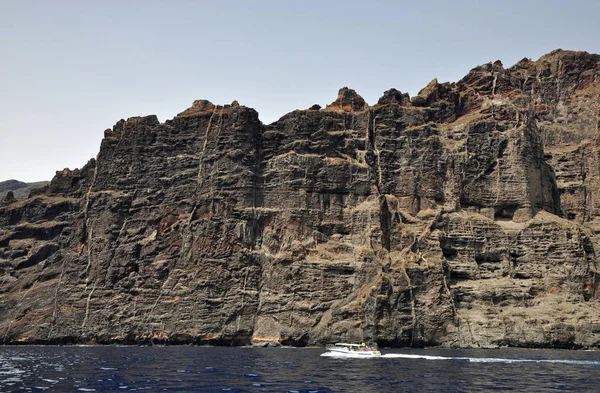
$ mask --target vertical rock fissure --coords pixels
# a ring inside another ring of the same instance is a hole
[[[87,323],[89,317],[90,305],[91,299],[96,289],[96,281],[95,281],[91,291],[90,292],[87,298],[86,302],[86,306],[84,318],[81,326],[82,334],[83,336],[85,332],[85,327]]]
[[[90,277],[93,261],[93,229],[89,212],[91,195],[97,179],[98,172],[99,160],[96,158],[92,181],[85,196],[86,200],[84,208],[84,233],[88,234],[86,241],[87,253],[87,263],[85,271],[85,282],[84,295],[87,291],[89,286]],[[82,322],[81,329],[83,335],[89,314],[90,301],[95,289],[95,283],[93,288],[87,296],[85,306],[85,314]]]
[[[90,223],[89,212],[90,200],[92,191],[97,179],[98,167],[99,163],[98,157],[95,161],[94,170],[91,183],[85,195],[84,214],[83,230],[87,235],[88,230],[91,226]],[[91,246],[90,242],[92,241],[91,237],[87,236],[86,243],[89,249]],[[88,263],[88,269],[89,267],[89,261]],[[86,285],[87,288],[87,282]]]
[[[219,108],[218,104],[212,111],[211,115],[208,122],[204,138],[202,149],[198,157],[199,163],[198,165],[197,184],[198,189],[200,189],[202,185],[202,177],[203,163],[207,145],[208,143],[208,139],[213,119],[215,115]]]
[[[66,265],[65,259],[63,259],[61,268],[61,272],[57,283],[54,295],[54,300],[52,316],[51,325],[50,329],[47,336],[48,340],[50,338],[54,330],[56,322],[57,309],[58,303],[58,296],[62,282],[65,270],[65,263]]]
[[[90,228],[89,231],[87,250],[87,254],[88,262],[86,268],[86,276],[84,293],[86,293],[88,289],[93,260],[92,251],[93,228]],[[88,295],[86,299],[85,309],[85,313],[83,321],[81,326],[82,334],[83,336],[85,325],[86,325],[89,314],[90,301],[96,286],[96,281],[94,281],[94,285],[92,289]]]
[[[383,184],[382,178],[383,176],[381,168],[380,153],[377,147],[375,138],[376,124],[377,116],[375,116],[373,111],[369,110],[367,116],[367,132],[369,145],[371,150],[375,156],[376,163],[376,167],[375,172],[377,177],[376,181],[376,185],[377,189],[379,195],[383,195],[384,192],[382,188]]]
[[[455,303],[454,298],[447,282],[446,276],[446,272],[442,269],[442,275],[444,288],[450,301],[450,303],[456,323],[460,326],[460,320]]]
[[[255,133],[253,133],[254,160],[252,186],[252,204],[251,227],[251,237],[250,242],[252,250],[260,249],[262,245],[262,235],[259,220],[257,209],[263,206],[262,195],[263,173],[262,159],[263,151],[263,133],[266,129],[261,123]],[[256,325],[262,301],[261,297],[263,280],[260,280],[256,289],[256,309],[252,317],[249,334],[251,338],[257,329]],[[241,306],[236,325],[236,331],[239,332],[239,327],[240,315],[244,313],[245,307],[244,303],[249,272],[249,267],[246,267],[246,272],[244,280]],[[264,267],[265,262],[264,257],[259,257],[258,265],[259,267],[259,277],[263,277]],[[257,257],[255,253],[252,258]]]
[[[411,308],[411,317],[412,321],[411,330],[411,339],[410,346],[413,347],[415,343],[415,336],[417,333],[417,326],[416,303],[414,295],[413,290],[412,282],[407,272],[406,263],[407,262],[403,262],[402,267],[402,272],[405,277],[406,278],[410,296]]]
[[[258,220],[257,209],[263,206],[262,198],[259,199],[260,194],[262,194],[263,174],[262,160],[263,148],[262,144],[263,142],[263,137],[264,127],[261,125],[254,139],[254,163],[252,189],[252,238],[251,240],[253,249],[260,248],[262,241],[262,235],[257,237],[258,227]],[[257,244],[258,240],[261,244]]]
[[[214,150],[218,152],[219,144],[219,137],[221,132],[223,120],[223,114],[225,107],[223,106],[220,111],[218,120],[217,121],[215,138],[214,139],[215,143]],[[211,182],[210,194],[211,206],[211,211],[214,204],[215,198],[215,194],[216,182],[212,181]],[[219,172],[219,162],[217,159],[215,163],[217,167],[213,170],[211,174],[211,178],[214,178],[215,174]],[[204,158],[206,144],[203,149],[202,155]],[[205,142],[208,138],[208,133],[207,136]],[[200,177],[200,171],[199,174]]]

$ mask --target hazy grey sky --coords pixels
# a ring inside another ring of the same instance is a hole
[[[138,115],[157,114],[162,122],[190,106],[193,100],[203,98],[221,105],[235,100],[258,111],[263,122],[270,123],[291,110],[333,102],[340,87],[350,86],[372,104],[391,86],[414,95],[436,76],[441,81],[456,81],[477,65],[499,59],[508,67],[524,57],[535,59],[556,48],[600,52],[600,0],[394,1],[217,1],[109,1],[57,1],[0,0],[0,181],[13,178],[25,181],[50,180],[57,169],[80,167],[97,154],[104,129],[109,128],[120,119]]]

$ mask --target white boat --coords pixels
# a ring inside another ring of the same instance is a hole
[[[324,353],[320,356],[347,357],[356,357],[361,358],[376,357],[380,357],[381,355],[380,351],[378,351],[376,346],[368,346],[364,344],[335,343],[337,344],[327,346],[326,348],[327,352]]]

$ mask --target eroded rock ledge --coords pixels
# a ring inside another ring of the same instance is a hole
[[[0,207],[0,337],[4,343],[139,343],[255,345],[312,345],[338,341],[374,341],[387,346],[493,347],[503,345],[541,347],[598,347],[600,343],[600,297],[597,260],[600,194],[599,180],[600,56],[583,52],[555,51],[535,61],[525,59],[507,69],[498,61],[479,66],[457,83],[430,82],[415,98],[391,88],[371,107],[353,89],[343,88],[330,105],[291,112],[269,126],[260,123],[257,112],[236,102],[223,106],[200,100],[171,120],[161,124],[155,116],[129,118],[106,131],[97,157],[79,170],[58,172],[51,184],[22,201],[11,201]]]

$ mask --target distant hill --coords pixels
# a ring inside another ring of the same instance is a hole
[[[0,200],[3,200],[5,196],[9,191],[13,191],[15,198],[19,200],[24,199],[28,197],[31,190],[36,188],[40,188],[50,183],[48,181],[44,181],[28,183],[12,179],[6,181],[0,182]]]

